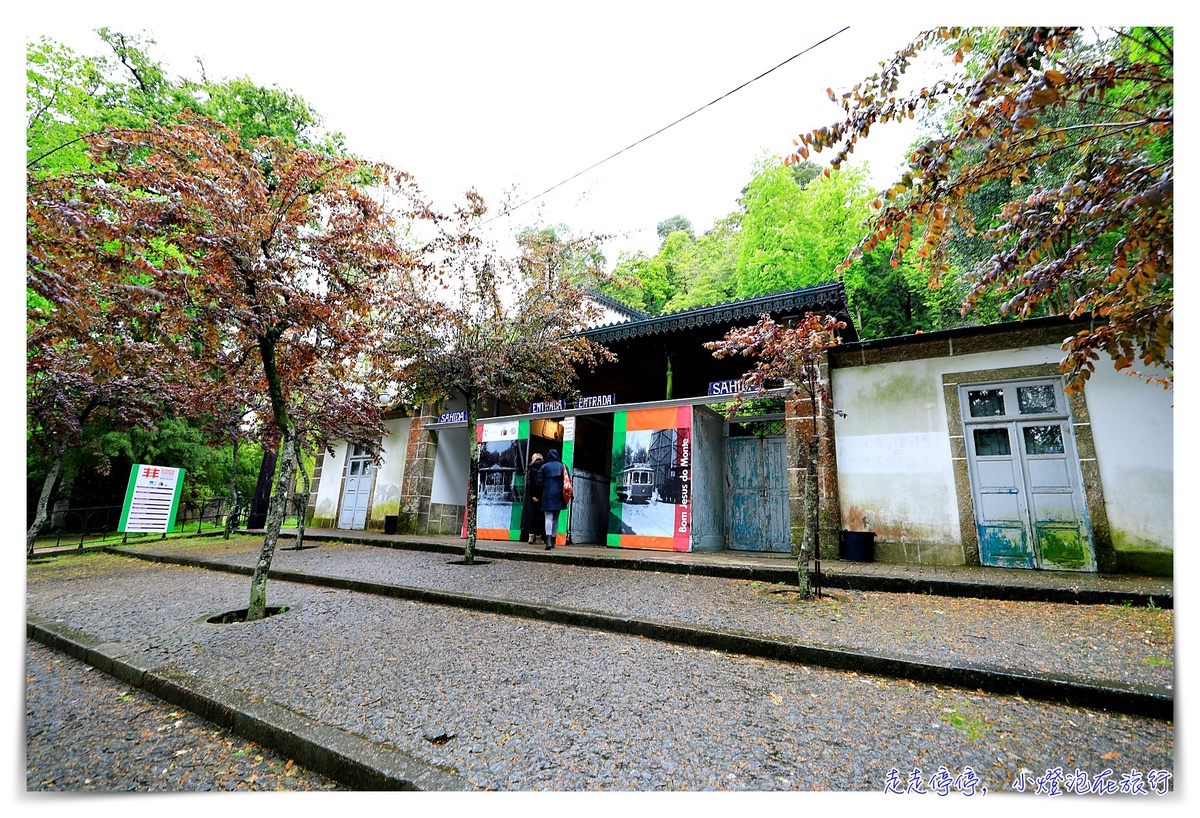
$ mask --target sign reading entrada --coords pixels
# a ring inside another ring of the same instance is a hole
[[[545,401],[532,402],[529,407],[529,413],[540,413],[556,411],[560,411],[565,409],[566,402],[562,399],[553,399]]]
[[[585,397],[580,397],[575,403],[576,409],[598,408],[616,406],[616,394],[602,395]]]
[[[616,394],[580,397],[573,401],[572,408],[577,409],[603,408],[617,405]],[[537,413],[558,412],[566,410],[568,401],[560,398],[530,403],[528,412],[532,414]]]

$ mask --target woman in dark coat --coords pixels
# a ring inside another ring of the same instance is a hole
[[[553,550],[558,526],[559,512],[566,508],[563,493],[563,476],[565,469],[557,449],[550,449],[540,471],[542,507],[545,519],[546,550]]]
[[[526,479],[521,521],[521,541],[536,544],[542,537],[541,532],[544,527],[544,520],[541,501],[541,467],[544,459],[540,453],[534,453],[526,470]]]

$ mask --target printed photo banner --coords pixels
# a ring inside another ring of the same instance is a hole
[[[173,529],[179,504],[186,469],[134,463],[131,470],[127,491],[118,528],[118,532],[147,532],[164,533]]]
[[[520,541],[521,519],[528,476],[526,471],[530,455],[530,421],[491,421],[477,424],[476,431],[480,452],[476,536],[481,539]],[[574,417],[563,420],[563,438],[560,454],[568,469],[572,468],[574,439]],[[558,542],[564,544],[568,523],[568,513],[559,517]],[[464,512],[462,536],[467,536],[467,520]]]
[[[664,550],[691,551],[692,408],[685,406],[615,413],[607,543],[611,547],[626,547]]]

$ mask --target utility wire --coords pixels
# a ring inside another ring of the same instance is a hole
[[[846,26],[764,72],[691,112],[620,150],[565,179],[538,194],[527,199],[512,207],[507,209],[484,221],[481,226],[489,223],[547,195],[551,192],[654,137],[721,101],[825,43],[848,30],[849,26]]]

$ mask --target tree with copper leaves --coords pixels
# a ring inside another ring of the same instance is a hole
[[[988,30],[948,27],[923,32],[872,76],[839,97],[828,91],[846,114],[839,122],[799,135],[790,163],[809,159],[812,152],[832,148],[831,171],[847,160],[860,139],[886,122],[925,116],[945,118],[938,134],[913,149],[904,175],[872,203],[875,214],[863,238],[842,264],[891,243],[894,263],[913,247],[936,287],[950,270],[954,248],[978,239],[990,247],[969,269],[964,315],[986,300],[996,300],[1001,316],[1062,314],[1078,320],[1079,328],[1064,341],[1061,365],[1069,391],[1081,390],[1103,354],[1121,371],[1170,388],[1173,381],[1173,30],[1168,27],[1129,27],[1091,30],[1074,27],[1014,27]],[[919,56],[946,54],[954,70],[921,88],[903,89],[904,76]]]
[[[826,360],[826,351],[840,342],[838,333],[847,324],[832,317],[806,313],[803,318],[791,326],[780,324],[765,314],[752,326],[731,329],[721,341],[707,342],[705,346],[717,359],[736,356],[757,358],[755,366],[740,379],[737,397],[727,409],[727,417],[733,417],[744,404],[767,390],[782,389],[785,400],[798,402],[807,415],[805,434],[806,468],[804,480],[803,524],[799,539],[793,529],[791,538],[793,555],[797,558],[798,582],[801,596],[806,599],[814,596],[807,569],[809,561],[814,560],[819,592],[820,564],[819,543],[820,521],[820,496],[818,476],[822,421],[828,411],[840,415],[845,414],[833,408],[822,367]]]
[[[428,247],[438,284],[425,292],[421,305],[410,312],[408,331],[394,335],[392,349],[402,368],[399,380],[415,402],[425,401],[436,404],[456,394],[465,398],[470,458],[467,492],[465,564],[474,564],[477,530],[480,448],[475,431],[480,401],[489,397],[515,403],[574,394],[577,369],[614,358],[604,347],[576,334],[604,314],[600,305],[588,296],[588,288],[603,276],[602,258],[596,251],[603,237],[568,235],[564,228],[522,231],[515,258],[506,256],[481,237],[480,223],[488,210],[482,198],[472,190]]]
[[[304,415],[304,393],[315,385],[310,375],[334,364],[348,380],[376,369],[383,329],[405,325],[395,314],[405,310],[419,284],[421,268],[417,252],[402,245],[400,222],[429,215],[410,176],[385,165],[329,155],[265,136],[245,145],[232,130],[200,116],[173,125],[107,130],[87,137],[95,169],[69,181],[73,189],[71,219],[55,219],[53,198],[44,222],[81,256],[116,257],[113,274],[100,280],[149,317],[156,338],[177,342],[187,353],[176,358],[177,375],[203,378],[235,361],[220,377],[241,379],[248,391],[261,390],[273,430],[281,441],[277,483],[271,498],[263,547],[254,569],[247,618],[253,620],[266,615],[266,581],[290,494],[299,439],[296,417]],[[347,425],[380,424],[378,402],[362,401],[347,411],[367,413]],[[59,260],[56,254],[47,258],[48,278]],[[139,276],[137,286],[129,286],[130,271]],[[366,390],[385,386],[356,381]]]

